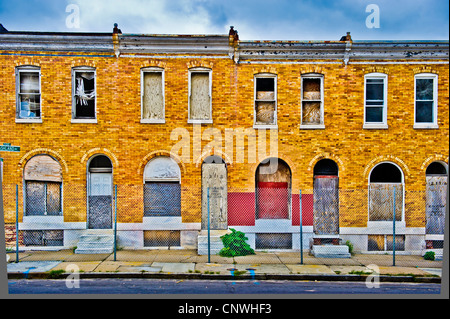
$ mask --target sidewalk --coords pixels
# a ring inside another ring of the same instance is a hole
[[[302,265],[299,252],[258,252],[254,255],[243,256],[231,258],[212,255],[208,264],[208,256],[199,256],[195,250],[125,250],[117,251],[115,262],[113,254],[97,254],[93,255],[79,254],[74,254],[72,250],[63,250],[59,251],[28,251],[19,253],[19,262],[15,263],[15,253],[8,253],[10,259],[7,266],[9,279],[26,278],[65,278],[75,270],[79,271],[80,278],[134,278],[213,279],[229,280],[244,279],[264,280],[269,279],[290,280],[340,280],[344,281],[367,280],[368,276],[379,275],[380,281],[396,281],[433,282],[440,283],[442,261],[428,261],[419,256],[396,256],[396,266],[392,266],[392,255],[354,255],[350,258],[317,258],[304,252]]]

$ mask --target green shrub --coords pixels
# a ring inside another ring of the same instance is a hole
[[[231,228],[232,233],[221,236],[222,241],[224,246],[219,253],[221,256],[226,257],[243,256],[248,255],[255,254],[254,250],[246,243],[247,238],[243,232],[237,231]]]
[[[429,251],[424,254],[424,259],[427,260],[435,260],[435,252],[431,251]]]

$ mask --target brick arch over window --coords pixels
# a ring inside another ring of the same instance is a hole
[[[44,148],[39,148],[28,152],[19,160],[18,165],[18,170],[22,173],[23,173],[23,169],[27,162],[33,157],[39,155],[47,155],[55,159],[61,165],[62,173],[68,173],[68,166],[66,162],[59,153],[50,149]]]
[[[137,174],[140,175],[144,173],[145,167],[149,162],[152,159],[159,156],[164,156],[169,157],[175,161],[178,165],[180,168],[181,172],[181,176],[184,176],[186,173],[186,169],[185,165],[179,156],[165,150],[158,150],[147,154],[147,155],[143,157],[138,166]]]
[[[119,162],[115,154],[113,153],[109,150],[105,148],[96,148],[89,150],[83,155],[81,159],[81,163],[85,166],[86,166],[89,159],[93,156],[97,154],[106,155],[111,161],[114,168],[116,168],[119,166]]]

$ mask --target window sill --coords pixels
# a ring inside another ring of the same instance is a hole
[[[211,120],[194,120],[188,119],[188,124],[212,124],[213,122],[212,118]]]
[[[415,129],[437,129],[439,128],[438,124],[430,123],[415,123],[413,127]]]
[[[165,123],[165,119],[142,119],[141,118],[140,123],[145,124],[163,124]]]
[[[253,127],[255,129],[278,129],[278,126],[275,124],[265,124],[267,125],[259,124],[254,124]]]
[[[386,124],[364,124],[363,127],[363,129],[388,129],[388,125]]]
[[[88,123],[95,124],[97,123],[97,119],[71,119],[71,123],[78,124],[86,124]]]
[[[43,122],[42,118],[16,118],[15,121],[15,123],[26,123],[24,124],[31,123],[43,123]]]
[[[323,124],[300,124],[300,129],[325,129],[325,125]]]

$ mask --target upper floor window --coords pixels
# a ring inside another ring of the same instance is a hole
[[[146,68],[141,70],[141,123],[165,123],[165,113],[164,82],[164,71],[160,68]]]
[[[24,66],[16,69],[16,122],[24,122],[36,120],[41,121],[41,97],[40,68],[31,66]]]
[[[96,72],[94,68],[88,67],[81,67],[72,69],[72,88],[73,92],[72,97],[72,122],[89,122],[96,121]]]
[[[429,73],[424,73],[415,75],[415,117],[414,128],[438,128],[437,119],[437,75]]]
[[[324,118],[323,95],[323,76],[319,74],[311,74],[302,76],[301,93],[302,100],[301,105],[301,128],[324,128]]]
[[[379,128],[384,129],[388,128],[387,121],[387,75],[382,73],[372,73],[365,76],[365,101],[364,128]]]
[[[275,74],[256,74],[254,80],[255,86],[254,100],[255,98],[254,119],[254,128],[272,128],[277,125],[277,78]]]
[[[188,123],[212,123],[212,93],[211,69],[203,68],[195,68],[190,70],[189,71],[189,89],[188,112],[189,116],[188,119]]]

